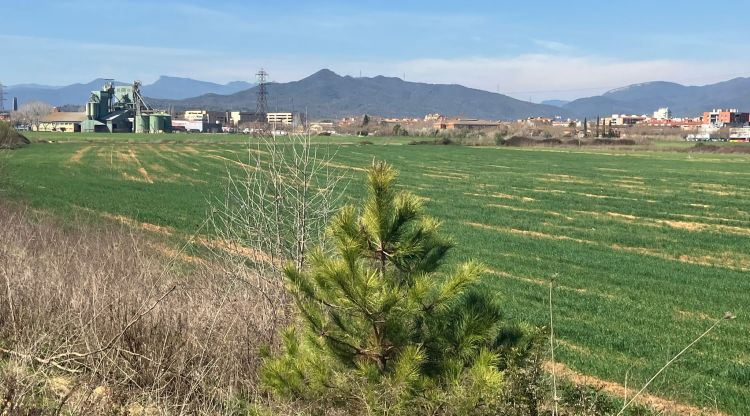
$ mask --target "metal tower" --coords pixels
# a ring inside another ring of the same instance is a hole
[[[268,92],[266,87],[268,76],[268,74],[262,67],[256,75],[258,87],[257,94],[256,116],[263,117],[267,114],[268,110]]]
[[[144,110],[146,111],[150,111],[152,110],[143,97],[140,91],[142,85],[141,81],[135,80],[132,86],[133,98],[132,96],[135,111],[135,115],[140,116]]]

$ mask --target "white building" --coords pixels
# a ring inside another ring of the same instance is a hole
[[[671,110],[667,107],[663,108],[661,108],[654,112],[653,117],[654,119],[659,120],[670,120],[672,119],[672,115]]]
[[[294,118],[293,113],[289,112],[268,112],[267,115],[267,122],[271,124],[275,123],[284,124],[292,124]]]

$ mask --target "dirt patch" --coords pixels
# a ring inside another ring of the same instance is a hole
[[[200,152],[192,146],[184,146],[182,150],[186,153],[193,155],[197,155],[201,153]]]
[[[138,168],[138,171],[146,182],[150,184],[152,184],[154,183],[150,176],[148,172],[145,168],[141,166],[141,167]]]
[[[601,199],[606,199],[611,197],[604,195],[599,195],[587,193],[583,193],[580,195],[585,196],[590,198]]]
[[[87,147],[83,147],[75,152],[69,159],[69,163],[78,164],[82,161],[81,160],[85,155],[88,151],[92,149],[92,146],[85,146]]]
[[[507,278],[541,286],[549,287],[550,282],[538,278],[514,275],[503,271],[489,270],[489,273],[503,278]],[[583,294],[590,294],[608,299],[614,299],[613,295],[591,292],[589,290],[582,288],[576,288],[564,285],[555,284],[555,289],[556,289]]]
[[[626,219],[631,221],[639,219],[638,218],[638,217],[631,215],[618,213],[612,212],[607,212],[606,215],[615,218]]]
[[[197,242],[210,249],[218,249],[231,254],[247,258],[253,261],[269,264],[274,264],[278,266],[282,265],[282,259],[275,258],[265,252],[247,247],[235,242],[227,240],[210,239],[200,236],[196,238]]]
[[[174,230],[169,227],[161,226],[149,223],[139,222],[135,220],[121,215],[116,215],[107,213],[103,213],[101,217],[111,220],[130,226],[134,228],[140,228],[147,231],[154,233],[159,234],[170,236],[174,234]]]
[[[137,166],[137,171],[140,175],[140,179],[123,172],[123,176],[127,179],[152,184],[154,183],[148,172],[143,166],[139,159],[138,160],[137,154],[131,146],[126,153],[118,153],[118,160],[126,164],[133,164]]]
[[[223,156],[215,155],[210,155],[209,158],[211,158],[228,162],[235,164],[245,169],[251,170],[255,170],[258,168],[257,167],[232,159]]]
[[[595,168],[595,170],[613,172],[626,172],[628,171],[623,169],[607,168]]]
[[[515,200],[519,200],[525,202],[533,202],[537,200],[529,197],[522,196],[518,196],[509,194],[501,193],[486,194],[470,193],[465,193],[463,194],[469,196],[484,197],[488,197],[500,199]]]
[[[591,376],[581,374],[560,363],[553,363],[547,362],[544,366],[548,372],[554,371],[557,376],[564,378],[575,384],[588,386],[597,390],[601,390],[613,396],[624,397],[633,397],[637,391],[623,386],[617,383],[604,380]],[[725,414],[711,409],[703,409],[645,393],[639,396],[636,400],[637,403],[648,407],[658,412],[674,415],[703,416],[726,416]]]
[[[552,189],[536,188],[532,190],[535,192],[543,193],[547,193],[564,194],[568,192],[564,190]]]
[[[149,242],[147,245],[153,250],[168,259],[176,259],[184,263],[196,265],[207,265],[208,263],[204,260],[197,257],[191,256],[187,254],[172,247],[166,245]]]
[[[704,321],[709,321],[717,319],[703,313],[692,312],[690,311],[676,310],[675,312],[677,316],[683,318],[696,319]]]
[[[463,224],[476,228],[491,230],[504,233],[533,237],[537,238],[561,241],[570,241],[579,243],[596,245],[597,243],[593,241],[580,239],[563,235],[556,235],[548,234],[536,231],[524,230],[506,227],[494,226],[483,224],[470,222],[466,222]]]
[[[441,179],[458,180],[463,180],[464,178],[453,176],[446,175],[440,174],[436,174],[424,173],[421,175],[428,177]]]
[[[499,204],[491,204],[490,206],[495,208],[504,209],[517,212],[523,212],[534,213],[543,215],[548,216],[553,216],[563,218],[567,220],[574,220],[574,218],[570,217],[558,212],[541,210],[533,209],[529,209]]]
[[[663,220],[657,220],[658,223],[667,225],[672,228],[685,230],[692,231],[701,231],[707,229],[707,224],[702,223],[681,221]]]
[[[592,183],[591,181],[578,177],[568,175],[554,174],[546,174],[538,180],[547,182],[564,183],[574,184],[589,185]]]
[[[697,265],[723,268],[731,270],[750,271],[750,258],[742,257],[738,254],[733,252],[713,253],[709,255],[701,256],[693,256],[685,254],[681,255],[674,255],[643,247],[635,247],[621,246],[617,244],[610,245],[613,250],[630,252],[659,258],[667,260]]]
[[[339,164],[335,163],[330,161],[325,163],[325,165],[330,167],[342,169],[353,170],[359,172],[367,172],[367,169],[363,168],[350,166],[341,164]]]
[[[566,348],[572,351],[582,354],[590,354],[590,351],[586,348],[561,339],[556,339],[557,343],[565,348]]]
[[[666,225],[673,228],[696,232],[705,231],[710,231],[733,234],[744,235],[750,235],[750,228],[747,228],[717,224],[710,224],[697,222],[666,220],[657,220],[658,223]]]

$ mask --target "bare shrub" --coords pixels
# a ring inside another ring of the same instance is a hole
[[[263,136],[248,145],[248,159],[237,163],[240,172],[228,170],[225,198],[214,202],[210,221],[213,231],[223,243],[214,250],[224,275],[253,291],[261,294],[263,309],[270,319],[264,319],[270,326],[262,331],[276,334],[287,323],[290,304],[284,287],[283,268],[290,261],[300,271],[306,260],[309,248],[321,242],[326,225],[337,207],[344,188],[342,172],[332,160],[336,153],[327,145],[313,145],[308,134],[294,134],[279,141],[273,137]]]
[[[198,413],[222,413],[223,406],[233,398],[253,396],[260,349],[272,338],[272,334],[263,332],[264,306],[256,292],[246,290],[218,275],[214,267],[185,267],[158,254],[149,247],[165,242],[153,242],[120,227],[105,227],[94,230],[79,224],[62,227],[29,210],[3,204],[0,208],[0,317],[0,414],[45,414],[57,411],[72,414],[138,413],[138,409],[157,409],[159,414]]]

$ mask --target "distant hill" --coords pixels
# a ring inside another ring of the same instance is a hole
[[[5,97],[18,97],[19,105],[31,101],[43,101],[56,106],[71,105],[82,106],[87,102],[91,91],[100,89],[107,80],[100,78],[84,84],[79,83],[66,86],[53,86],[33,84],[23,84],[6,87]],[[191,79],[166,76],[161,76],[155,83],[142,86],[143,95],[150,97],[172,99],[182,99],[210,93],[230,94],[250,88],[253,84],[241,81],[231,82],[225,85]],[[115,85],[125,85],[129,83],[116,81]]]
[[[57,106],[62,106],[67,104],[76,105],[84,105],[89,98],[91,91],[100,89],[107,80],[99,78],[84,84],[78,83],[66,86],[51,86],[31,84],[11,86],[7,87],[5,94],[6,98],[17,97],[19,105],[32,101],[42,101]]]
[[[669,107],[675,116],[696,116],[713,108],[737,108],[741,110],[750,111],[750,78],[736,78],[728,81],[702,86],[685,86],[680,84],[668,82],[652,82],[637,84],[610,91],[600,96],[584,98],[573,101],[562,106],[567,110],[582,117],[593,117],[615,113],[642,114],[650,114],[662,107]]]
[[[531,116],[567,116],[568,112],[561,108],[522,101],[503,95],[456,85],[434,84],[407,82],[399,78],[379,76],[368,78],[357,78],[349,76],[341,76],[325,68],[302,80],[285,83],[272,83],[267,86],[269,94],[269,110],[308,112],[309,118],[332,117],[367,114],[389,117],[421,117],[429,113],[440,113],[445,115],[489,119],[516,119]],[[231,95],[208,94],[183,100],[156,100],[155,105],[163,107],[172,105],[176,109],[197,108],[219,110],[247,110],[252,111],[256,108],[257,86]]]
[[[541,102],[541,104],[553,106],[558,107],[562,107],[570,102],[571,101],[565,100],[556,100],[552,99],[554,100],[546,100]]]
[[[162,99],[183,99],[211,93],[218,94],[231,94],[251,88],[254,84],[242,81],[235,81],[224,85],[210,82],[194,80],[189,78],[183,78],[166,76],[162,76],[152,84],[143,86],[142,91],[144,96]]]

